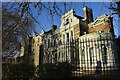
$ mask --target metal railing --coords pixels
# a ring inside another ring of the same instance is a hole
[[[73,76],[81,76],[88,75],[105,74],[109,74],[112,70],[113,75],[115,73],[113,72],[119,69],[118,53],[116,49],[116,44],[114,39],[110,37],[108,37],[102,38],[102,37],[98,39],[97,38],[93,38],[89,39],[90,38],[85,39],[81,39],[74,41],[70,41],[63,44],[60,44],[56,46],[52,46],[48,48],[44,48],[44,52],[43,61],[44,65],[46,63],[65,62],[69,62],[71,64]]]

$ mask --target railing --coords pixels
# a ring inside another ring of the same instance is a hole
[[[111,70],[114,75],[114,71],[118,70],[119,66],[118,59],[118,53],[116,49],[116,44],[113,38],[109,37],[105,37],[107,38],[102,38],[96,39],[98,38],[94,38],[88,39],[90,38],[85,39],[81,39],[74,41],[66,42],[66,44],[60,44],[54,47],[53,46],[49,48],[45,48],[44,51],[44,56],[43,63],[47,63],[64,62],[69,62],[71,64],[73,76],[79,76],[88,75],[105,74],[109,74]]]

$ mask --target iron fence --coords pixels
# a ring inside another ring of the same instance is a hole
[[[44,49],[43,62],[44,64],[47,63],[65,62],[67,62],[71,64],[72,70],[72,75],[75,76],[80,76],[91,75],[106,74],[115,74],[115,73],[119,68],[118,54],[116,45],[115,40],[111,37],[101,37],[99,38],[90,38],[78,39],[74,41],[69,41],[65,43],[60,44],[55,46],[49,45],[49,47],[45,47]],[[112,70],[112,73],[111,72]]]

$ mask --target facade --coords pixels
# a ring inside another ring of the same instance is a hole
[[[58,60],[56,60],[57,58],[56,54],[57,56],[57,49],[59,42],[58,38],[59,40],[58,36],[59,38],[59,32],[56,25],[53,25],[51,30],[50,30],[46,32],[44,32],[44,38],[43,36],[44,40],[43,38],[44,50],[44,54],[43,59],[44,59],[43,63],[54,63]]]
[[[20,47],[21,47],[19,51],[19,54],[16,60],[18,61],[16,62],[22,62],[20,61],[24,62],[28,62],[26,63],[33,62],[33,49],[32,51],[33,45],[33,37],[28,37],[25,41],[21,42]]]
[[[116,43],[114,41],[112,36],[108,33],[93,33],[95,34],[90,35],[92,34],[87,34],[83,36],[80,37],[80,39],[79,43],[80,41],[79,48],[80,46],[79,50],[81,54],[80,56],[79,54],[79,59],[81,59],[80,62],[80,66],[83,67],[87,67],[85,68],[89,69],[89,67],[93,67],[90,69],[96,69],[96,67],[101,67],[102,71],[104,66],[104,70],[114,69],[118,68],[118,57],[116,47]]]
[[[44,31],[41,31],[43,32],[39,35],[36,35],[36,33],[33,34],[33,45],[32,49],[34,56],[34,63],[37,67],[37,65],[41,65],[43,60],[42,61],[42,56],[43,52],[42,54],[43,50],[42,48],[43,48],[42,40],[43,42],[42,37],[44,33]]]
[[[84,70],[113,70],[118,68],[118,58],[117,51],[115,45],[116,45],[114,41],[114,34],[112,17],[111,15],[107,15],[105,14],[99,17],[94,20],[93,19],[92,9],[89,8],[85,6],[83,9],[84,13],[84,17],[83,17],[76,15],[74,9],[72,9],[66,13],[66,14],[61,17],[61,25],[59,29],[58,30],[56,25],[53,25],[51,30],[47,31],[48,32],[42,31],[42,33],[40,35],[36,36],[33,37],[34,41],[34,47],[33,45],[34,51],[34,61],[35,65],[40,65],[46,63],[65,62],[69,62],[74,67],[76,67],[75,71],[80,71],[82,68],[82,74]],[[40,42],[39,40],[40,38]]]

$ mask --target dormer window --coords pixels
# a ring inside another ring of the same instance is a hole
[[[69,24],[69,18],[67,18],[65,22],[65,25]]]

